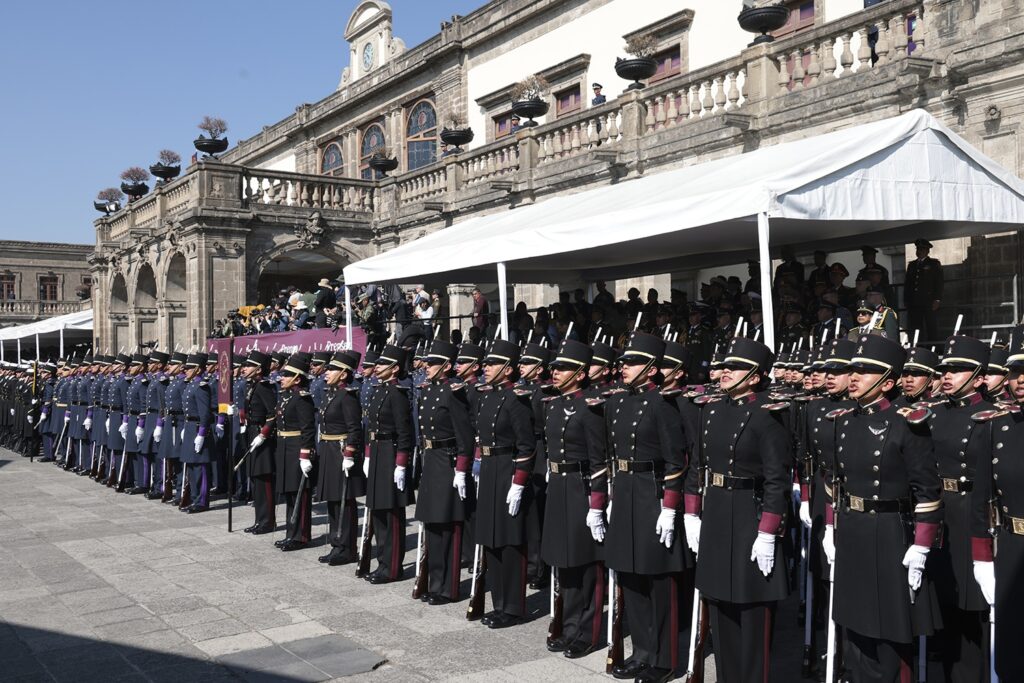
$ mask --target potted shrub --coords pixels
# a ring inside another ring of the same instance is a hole
[[[121,203],[124,199],[125,195],[121,190],[115,187],[111,187],[100,191],[94,203],[94,208],[108,215],[121,209]]]
[[[84,284],[79,284],[75,289],[75,293],[79,300],[88,300],[91,296],[91,287]]]
[[[626,44],[624,50],[631,58],[617,58],[615,68],[617,75],[626,80],[633,80],[634,82],[628,86],[626,90],[636,90],[641,89],[645,86],[640,81],[651,77],[657,72],[657,63],[653,56],[657,47],[657,43],[653,36],[645,34],[630,38]]]
[[[544,99],[550,87],[544,78],[538,75],[532,75],[514,85],[511,91],[512,107],[513,113],[528,120],[520,124],[520,128],[526,128],[538,125],[533,119],[538,116],[545,115],[549,108],[548,102]]]
[[[226,150],[229,144],[227,138],[220,138],[229,130],[226,123],[222,118],[213,117],[206,115],[198,125],[198,128],[206,133],[210,137],[207,137],[202,134],[193,142],[196,149],[208,157],[216,158],[215,155]]]
[[[149,167],[149,172],[160,179],[157,184],[157,187],[178,176],[180,172],[180,165],[181,157],[173,151],[165,149],[160,151],[159,156],[159,161]]]
[[[150,175],[144,168],[138,167],[130,167],[121,173],[120,177],[123,182],[121,184],[121,190],[133,201],[149,192],[149,188],[145,181],[149,179]]]
[[[398,166],[398,160],[394,158],[391,148],[385,145],[380,145],[372,150],[368,165],[383,176],[387,176],[388,172],[395,170]]]
[[[789,19],[790,10],[786,7],[776,4],[775,5],[756,7],[746,6],[738,16],[738,22],[743,30],[753,33],[760,33],[750,45],[772,42],[776,39],[769,33],[783,27]]]
[[[462,152],[461,145],[467,144],[473,140],[474,136],[472,129],[467,126],[465,118],[459,112],[451,112],[444,118],[444,126],[440,134],[441,141],[450,147],[445,154],[457,154]]]

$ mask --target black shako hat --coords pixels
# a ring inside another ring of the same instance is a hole
[[[1000,347],[995,347],[990,350],[988,364],[985,370],[986,374],[1007,374],[1009,370],[1007,362],[1008,356],[1008,349]]]
[[[190,368],[197,367],[204,368],[208,361],[208,353],[198,352],[200,353],[193,353],[188,355],[185,362],[185,367]]]
[[[470,343],[464,343],[460,346],[457,358],[457,362],[464,363],[481,363],[486,353],[484,349],[478,345]]]
[[[550,363],[551,369],[560,369],[583,370],[585,373],[591,363],[593,356],[593,352],[590,346],[575,340],[565,340],[559,349],[554,359]]]
[[[591,345],[592,349],[592,364],[597,364],[605,366],[611,365],[617,356],[615,349],[603,342],[596,342]]]
[[[906,357],[906,352],[900,344],[881,335],[860,335],[851,363],[851,370],[880,374],[888,374],[888,378],[895,380],[902,372]]]
[[[246,358],[244,354],[233,354],[232,359],[232,368],[242,367],[245,363]],[[152,359],[152,353],[151,356]]]
[[[551,350],[537,343],[530,342],[523,350],[518,363],[528,365],[539,364],[547,366],[551,359]]]
[[[170,364],[183,364],[187,359],[187,353],[176,351],[171,354],[170,359]]]
[[[754,340],[742,337],[734,337],[728,346],[723,363],[727,365],[739,365],[748,368],[756,368],[761,372],[766,373],[770,371],[774,363],[774,355],[769,347],[762,343]]]
[[[851,362],[857,345],[852,341],[848,339],[839,339],[833,341],[825,357],[822,369],[827,372],[843,371],[847,370]]]
[[[260,368],[262,373],[265,374],[269,373],[271,359],[270,355],[267,354],[255,349],[249,351],[249,353],[245,361],[247,365],[258,367]]]
[[[147,362],[147,358],[146,354],[141,353],[137,353],[132,356],[131,361],[131,365],[145,365]]]
[[[626,363],[649,363],[656,365],[661,362],[665,349],[665,343],[663,339],[654,335],[640,332],[635,332],[629,339],[620,360]]]
[[[406,364],[408,356],[408,351],[401,347],[391,344],[387,344],[382,350],[380,354],[376,360],[375,365],[381,365],[387,367],[394,365],[404,368]]]
[[[493,342],[483,361],[485,363],[506,363],[513,365],[517,363],[520,355],[520,350],[517,344],[503,339],[493,340]]]
[[[929,348],[918,346],[909,350],[906,361],[903,367],[903,371],[916,373],[933,374],[939,364],[939,359],[936,353]]]
[[[454,366],[459,353],[459,348],[455,344],[442,340],[433,340],[430,344],[428,351],[423,358],[426,363],[431,364],[442,364],[447,362]]]
[[[1021,367],[1024,363],[1024,325],[1020,325],[1012,330],[1008,347],[1008,355],[1006,363],[1008,368]]]
[[[328,370],[347,370],[354,375],[356,368],[360,367],[360,355],[357,351],[351,350],[342,350],[334,353],[328,363]]]
[[[669,369],[684,368],[688,365],[690,357],[690,353],[684,345],[675,341],[666,341],[662,360],[659,367]]]
[[[362,362],[362,368],[370,368],[374,366],[380,354],[380,350],[374,347],[368,347],[365,352]]]
[[[169,360],[169,355],[165,352],[155,350],[150,352],[149,357],[149,362],[155,362],[163,364]]]
[[[285,352],[281,351],[282,352],[275,352],[271,354],[271,361],[276,361],[279,367],[284,365],[289,355]]]
[[[282,376],[300,376],[304,377],[308,375],[309,368],[312,358],[311,353],[299,351],[292,354],[286,361],[281,370]]]
[[[972,370],[983,371],[989,362],[990,348],[986,343],[978,339],[964,335],[957,335],[951,337],[947,340],[943,354],[937,369],[942,372],[947,370],[956,371],[965,371]]]
[[[324,364],[328,363],[331,359],[333,354],[329,351],[319,351],[312,354],[311,359],[311,364]]]

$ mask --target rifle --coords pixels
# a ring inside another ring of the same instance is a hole
[[[63,462],[63,468],[66,472],[71,469],[70,452],[71,441],[71,437],[69,434],[65,446],[65,458]],[[69,423],[65,421],[65,429]]]
[[[709,627],[709,621],[706,602],[700,597],[700,593],[695,590],[691,624],[690,644],[687,673],[684,679],[685,683],[693,681],[703,682],[704,678],[704,651],[706,646]]]
[[[371,510],[364,504],[364,510],[363,531],[361,536],[358,554],[358,561],[355,576],[361,578],[369,574],[371,546],[373,531],[370,522]]]
[[[477,543],[474,552],[474,557],[469,602],[466,616],[467,620],[473,621],[479,619],[483,616],[485,595],[484,578],[486,571],[486,557],[483,553],[483,547]]]
[[[122,451],[122,452],[120,465],[116,485],[116,492],[123,492],[125,489],[125,485],[124,478],[127,458],[126,449],[126,445]]]
[[[809,678],[813,664],[814,652],[813,599],[814,599],[813,582],[809,573],[805,577],[806,589],[804,616],[804,637],[803,656],[801,666],[801,676],[804,678]],[[810,531],[808,529],[806,534],[807,540],[805,546],[809,544],[811,538]]]
[[[302,498],[308,485],[308,477],[304,474],[303,474],[293,507],[292,513],[289,519],[289,526],[294,530],[299,518],[299,513],[302,507]]]
[[[606,673],[612,673],[613,668],[622,665],[624,658],[624,646],[623,625],[624,601],[622,588],[615,580],[615,570],[609,570],[609,588],[608,649],[606,663]]]
[[[191,504],[191,500],[190,483],[187,474],[187,463],[182,462],[182,484],[180,490],[179,505],[179,509],[183,509],[189,507]]]
[[[161,502],[165,503],[173,497],[173,479],[169,472],[168,464],[169,458],[165,457],[163,460],[162,493]]]
[[[425,533],[424,524],[420,521],[419,526],[417,544],[417,554],[415,580],[412,595],[412,599],[418,599],[426,593],[428,581],[427,556],[427,551],[425,545]]]
[[[547,640],[549,645],[554,641],[561,638],[563,634],[563,613],[564,609],[563,604],[564,600],[559,587],[558,574],[554,567],[551,567],[551,582],[550,605],[549,609],[550,619]]]

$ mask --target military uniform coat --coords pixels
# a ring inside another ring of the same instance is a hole
[[[119,453],[125,449],[125,440],[120,433],[120,428],[124,421],[124,416],[127,409],[127,403],[129,380],[126,375],[120,374],[113,378],[108,391],[109,411],[108,415],[109,425],[107,432],[107,445],[110,450]],[[129,424],[129,431],[134,430],[134,425]]]
[[[466,520],[465,504],[452,484],[457,467],[467,474],[467,488],[471,477],[469,472],[475,448],[475,437],[470,417],[468,387],[460,382],[452,382],[447,378],[422,385],[417,413],[421,443],[422,475],[415,519],[425,523],[446,523]]]
[[[139,451],[145,453],[155,453],[160,446],[153,438],[153,433],[163,414],[163,400],[167,385],[163,380],[163,373],[155,373],[149,377],[145,386],[145,420],[143,436],[139,444]],[[160,438],[163,439],[163,433]]]
[[[839,409],[850,409],[856,406],[852,400],[827,397],[822,399],[809,402],[805,409],[803,448],[802,462],[798,463],[801,473],[801,482],[807,485],[807,489],[801,493],[809,500],[812,521],[811,534],[812,539],[809,545],[808,560],[815,576],[826,579],[830,573],[830,566],[820,544],[824,536],[826,508],[830,503],[824,486],[831,487],[833,475],[832,471],[835,452],[835,422],[826,416],[832,411]]]
[[[173,377],[164,377],[167,385],[163,395],[163,429],[158,456],[163,459],[178,459],[180,455],[181,434],[184,423],[182,396],[185,384],[184,376],[179,374]]]
[[[343,449],[349,449],[355,462],[348,472],[345,500],[354,500],[366,493],[366,478],[362,470],[363,442],[361,419],[361,408],[358,397],[359,387],[342,385],[334,387],[328,386],[324,388],[323,403],[319,411],[321,440],[318,446],[319,490],[321,499],[330,502],[341,502],[341,481],[345,475],[342,467],[344,455]],[[344,441],[326,438],[335,435],[348,435]]]
[[[250,476],[272,475],[275,471],[276,433],[274,429],[277,412],[277,393],[275,387],[270,380],[261,379],[249,383],[246,393],[245,404],[246,439],[248,448],[256,436],[262,433],[265,438],[264,443],[248,455],[248,468]]]
[[[303,475],[299,463],[300,451],[309,450],[309,460],[315,460],[316,436],[315,408],[311,394],[304,389],[281,390],[275,422],[278,433],[275,451],[276,489],[278,494],[294,493],[299,490]],[[310,476],[312,481],[306,485],[312,488],[317,473],[313,471]],[[282,433],[299,432],[297,436],[283,436]]]
[[[182,392],[182,402],[184,418],[179,444],[179,457],[184,464],[210,463],[213,445],[211,396],[206,378],[200,374],[184,385]],[[201,434],[205,437],[199,453],[196,453],[194,439]]]
[[[392,382],[377,384],[373,390],[367,410],[366,452],[370,460],[366,506],[372,510],[388,510],[406,506],[415,502],[412,468],[407,465],[405,489],[400,492],[394,482],[394,472],[399,456],[411,464],[414,442],[410,403],[405,389]]]

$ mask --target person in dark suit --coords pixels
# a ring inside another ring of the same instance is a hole
[[[603,86],[600,83],[594,82],[592,86],[594,97],[592,98],[591,105],[596,106],[603,104],[607,101],[606,97],[602,93]]]
[[[933,245],[925,239],[917,239],[914,243],[916,247],[916,259],[907,265],[904,299],[908,313],[908,331],[921,330],[924,336],[923,341],[934,341],[938,338],[937,321],[937,313],[941,302],[943,286],[942,264],[936,259],[928,256]]]

